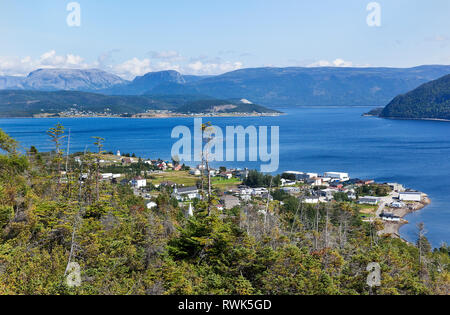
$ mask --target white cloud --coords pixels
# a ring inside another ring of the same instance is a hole
[[[209,74],[209,75],[227,72],[237,70],[243,68],[243,62],[234,62],[212,63],[205,63],[201,61],[196,61],[191,63],[187,67],[189,72],[193,74]]]
[[[178,61],[183,59],[179,52],[172,50],[168,50],[166,51],[153,51],[149,52],[150,57],[154,59],[167,60],[174,61]]]
[[[83,69],[88,68],[92,65],[85,63],[83,58],[74,54],[58,55],[55,50],[51,50],[41,55],[38,59],[33,59],[29,56],[23,58],[17,57],[0,57],[0,75],[26,75],[30,72],[40,68],[66,68]]]
[[[343,60],[343,59],[338,58],[333,61],[321,60],[308,65],[308,67],[352,67],[354,66],[352,62]]]
[[[112,54],[117,52],[117,50],[106,52],[100,55],[94,62],[90,63],[80,56],[73,54],[60,55],[54,50],[49,50],[37,58],[33,58],[29,56],[23,58],[17,57],[0,57],[0,75],[25,75],[39,68],[54,68],[79,69],[98,68],[115,74],[127,79],[133,79],[137,76],[141,76],[149,72],[169,70],[175,70],[185,74],[208,75],[219,74],[243,68],[243,63],[239,61],[224,61],[219,58],[209,58],[206,56],[202,56],[188,60],[175,51],[152,52],[153,58],[145,58],[141,59],[136,57],[117,63],[112,58]]]
[[[140,76],[152,71],[152,69],[150,66],[150,59],[145,59],[141,60],[137,58],[133,58],[133,59],[128,60],[121,64],[112,67],[113,72],[118,75],[128,78],[138,76]]]

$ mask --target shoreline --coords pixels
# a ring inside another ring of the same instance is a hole
[[[115,116],[102,116],[104,115],[80,116],[40,116],[41,115],[26,117],[0,117],[0,119],[74,119],[78,118],[81,119],[94,118],[117,119],[158,119],[181,118],[220,118],[259,117],[277,117],[287,115],[286,113],[232,113],[228,114],[198,114],[193,115],[187,114],[169,114],[153,115],[139,114],[133,115],[129,117]]]
[[[446,122],[450,122],[450,119],[429,118],[409,118],[391,117],[381,117],[377,115],[364,114],[361,116],[366,117],[374,117],[383,119],[396,120],[408,120],[425,121],[429,121]]]
[[[423,199],[420,203],[415,203],[416,207],[412,209],[410,208],[404,208],[393,210],[394,214],[400,217],[400,222],[396,223],[397,222],[384,222],[384,229],[379,233],[382,235],[391,235],[391,236],[402,240],[408,243],[408,241],[403,238],[400,233],[400,229],[404,226],[409,224],[409,221],[404,219],[407,215],[415,213],[421,211],[432,203],[432,201],[426,193]]]

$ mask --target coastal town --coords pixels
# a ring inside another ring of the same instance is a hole
[[[266,215],[270,205],[283,205],[282,200],[273,196],[281,194],[297,198],[302,204],[313,205],[332,203],[347,203],[358,207],[362,221],[369,222],[382,222],[384,227],[378,234],[401,238],[399,232],[400,227],[408,223],[404,218],[408,214],[419,210],[430,204],[430,200],[425,193],[409,189],[398,183],[378,183],[370,179],[351,178],[349,174],[344,172],[327,171],[322,174],[297,171],[287,171],[277,176],[277,181],[270,185],[247,185],[248,179],[253,171],[246,169],[231,168],[221,167],[217,169],[211,168],[207,169],[204,164],[191,167],[172,161],[166,161],[159,159],[144,159],[118,151],[114,154],[105,154],[99,161],[102,171],[100,175],[100,180],[131,187],[135,195],[141,197],[146,200],[147,208],[152,209],[157,207],[156,199],[160,193],[169,191],[172,198],[178,202],[185,210],[186,216],[193,216],[195,212],[195,203],[204,198],[203,189],[207,188],[208,178],[219,197],[219,201],[215,206],[219,212],[227,211],[250,204],[256,205],[259,209],[259,213]],[[75,156],[74,161],[81,164],[81,156]],[[81,177],[87,177],[86,173]]]

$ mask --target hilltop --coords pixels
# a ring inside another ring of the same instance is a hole
[[[413,119],[435,119],[450,120],[450,75],[446,75],[440,79],[427,83],[412,91],[406,94],[398,96],[388,104],[380,114],[381,117],[390,118]]]

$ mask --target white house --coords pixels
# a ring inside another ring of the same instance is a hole
[[[147,209],[151,210],[152,209],[156,208],[157,206],[158,205],[154,202],[150,202],[148,203],[147,204]]]
[[[358,202],[359,204],[374,205],[378,205],[380,201],[380,198],[371,196],[367,196],[365,197],[361,197]]]
[[[418,202],[422,201],[422,193],[420,192],[400,192],[399,195],[399,200],[402,201],[413,201]]]
[[[390,207],[393,208],[401,208],[405,207],[405,204],[402,202],[395,202],[391,203]]]
[[[111,179],[113,178],[113,174],[111,173],[102,173],[101,175],[103,180]]]
[[[191,169],[189,173],[191,174],[189,175],[197,176],[201,176],[201,171],[198,169]]]
[[[195,186],[191,187],[181,188],[175,188],[173,193],[172,196],[178,200],[180,201],[187,200],[192,200],[196,198],[200,199],[199,191],[197,187]]]
[[[294,186],[296,185],[296,181],[288,180],[285,179],[281,179],[281,185],[282,187],[289,186]]]
[[[132,186],[139,189],[147,186],[147,182],[146,179],[140,178],[142,177],[137,177],[130,182],[131,186]]]
[[[268,193],[268,189],[264,188],[254,188],[252,191],[252,195],[255,196],[261,196],[267,193]]]
[[[393,215],[395,214],[389,213],[383,213],[381,216],[381,217],[384,221],[393,222],[400,222],[401,218],[398,216]]]
[[[334,172],[326,172],[325,174],[324,172],[324,177],[329,177],[333,179],[334,180],[338,180],[343,182],[351,180],[348,173]]]
[[[229,180],[233,178],[233,176],[232,172],[224,172],[218,175],[218,176]]]
[[[306,197],[304,200],[303,198],[303,202],[307,204],[318,204],[320,200],[319,197]]]
[[[313,177],[315,178],[311,178],[306,181],[307,184],[314,186],[323,186],[324,184],[323,180],[321,179],[323,178]]]
[[[397,192],[405,190],[403,186],[403,185],[396,183],[388,183],[388,184],[393,191],[397,191]]]

